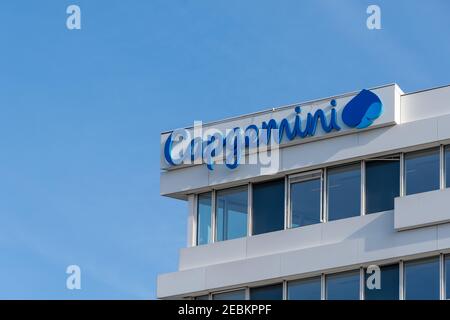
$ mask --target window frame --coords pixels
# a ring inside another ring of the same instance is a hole
[[[403,188],[402,192],[400,196],[407,196],[440,190],[443,189],[443,176],[445,175],[443,163],[443,145],[441,144],[437,146],[431,146],[423,148],[417,149],[412,150],[407,152],[403,152],[402,161],[403,167],[401,173],[403,177],[402,178]],[[407,168],[406,164],[408,155],[420,154],[421,153],[431,152],[432,151],[436,151],[438,156],[438,188],[436,189],[408,194],[407,191]]]
[[[286,219],[286,229],[294,229],[292,225],[293,221],[292,210],[293,199],[291,197],[292,185],[298,183],[319,179],[320,181],[320,214],[319,212],[320,220],[319,224],[325,222],[324,211],[324,170],[318,169],[319,170],[310,171],[289,175],[287,179],[287,190],[286,195],[287,199],[286,204],[287,202],[286,208],[287,212]],[[301,228],[306,226],[300,226],[295,228]]]
[[[340,275],[351,274],[353,273],[358,276],[358,299],[357,299],[353,301],[361,300],[362,296],[361,287],[362,289],[361,277],[362,279],[361,271],[361,267],[357,268],[354,268],[342,271],[335,272],[324,274],[324,291],[323,293],[325,300],[335,301],[336,300],[349,300],[347,299],[329,299],[328,296],[329,290],[328,285],[329,277],[338,276]]]
[[[323,276],[324,275],[320,274],[319,275],[308,277],[292,279],[288,281],[286,281],[286,299],[284,300],[302,301],[306,301],[308,300],[290,299],[289,298],[289,290],[290,284],[295,283],[318,280],[319,284],[320,295],[318,300],[317,298],[316,302],[323,299],[323,295],[322,290],[323,292],[322,284],[323,280]]]
[[[282,176],[274,177],[274,178],[267,180],[255,182],[250,183],[252,187],[248,189],[251,190],[251,195],[249,195],[249,204],[251,207],[251,221],[249,225],[249,230],[247,236],[260,235],[275,232],[287,230],[287,222],[288,224],[287,216],[288,216],[287,212],[287,208],[289,205],[287,202],[288,197],[287,194],[288,189],[287,184],[287,174]],[[282,183],[280,182],[283,181],[283,191],[284,195],[283,199],[283,227],[278,230],[267,231],[269,232],[257,233],[255,235],[254,228],[254,206],[253,204],[255,188],[260,185],[273,183],[278,182]]]
[[[195,245],[193,246],[201,246],[210,244],[214,242],[213,233],[213,228],[214,230],[213,223],[213,206],[214,196],[213,191],[206,191],[208,192],[204,192],[196,194],[194,204],[195,202],[194,209],[194,214],[195,218],[193,231],[192,233],[194,238],[193,241]],[[210,230],[209,239],[211,240],[205,243],[199,244],[199,230],[200,232],[199,223],[199,207],[200,203],[199,198],[203,195],[207,195],[205,194],[210,194],[210,221],[209,219],[210,226]]]
[[[364,192],[365,187],[364,183],[365,177],[365,170],[364,159],[359,161],[353,161],[342,163],[337,165],[331,166],[326,167],[324,184],[323,189],[325,190],[324,199],[324,209],[323,207],[324,215],[324,222],[329,222],[337,221],[346,219],[365,215],[365,190]],[[329,189],[329,171],[331,170],[354,165],[359,165],[360,177],[360,186],[359,190],[360,200],[360,206],[359,215],[337,219],[332,220],[330,221],[329,216],[329,198],[330,194]]]
[[[273,282],[261,285],[249,287],[248,292],[248,300],[252,301],[251,296],[251,291],[257,289],[265,288],[266,287],[270,287],[281,286],[282,291],[280,292],[282,293],[280,301],[281,300],[285,300],[286,285],[286,281],[281,281],[276,282]],[[274,301],[272,300],[265,300],[268,301]]]
[[[212,228],[214,230],[213,232],[214,236],[212,239],[212,243],[226,241],[236,239],[244,238],[249,236],[248,228],[250,215],[249,217],[249,188],[248,184],[243,184],[245,185],[241,185],[220,189],[215,189],[214,192],[214,204],[213,209],[215,209],[210,211],[212,211],[214,224]],[[217,220],[218,203],[217,205],[218,198],[217,193],[220,193],[221,191],[225,191],[240,190],[238,189],[242,189],[242,191],[246,190],[247,196],[247,212],[246,231],[245,235],[241,237],[230,239],[218,240],[217,238],[218,232],[217,226],[218,218]]]
[[[399,300],[408,300],[406,295],[407,291],[407,284],[406,269],[408,264],[413,263],[427,262],[431,262],[436,259],[438,262],[438,296],[439,296],[438,300],[443,300],[442,289],[442,262],[442,254],[438,255],[434,255],[423,257],[410,259],[402,261],[401,267],[402,267],[401,277],[400,281],[402,285],[402,290],[401,294],[402,298]],[[408,299],[413,301],[418,299]],[[429,299],[432,301],[434,299]]]
[[[362,200],[361,198],[362,206],[362,215],[366,215],[375,214],[381,212],[385,212],[395,210],[393,209],[389,210],[372,212],[368,213],[367,202],[368,195],[367,190],[367,163],[374,161],[399,161],[399,177],[398,175],[399,183],[399,193],[397,197],[402,197],[402,180],[404,175],[402,173],[403,167],[402,163],[403,159],[402,154],[395,154],[391,154],[379,157],[372,158],[368,158],[363,160],[362,169],[363,171],[361,176],[362,190]]]
[[[211,295],[210,300],[215,300],[214,297],[215,296],[217,295],[229,293],[239,291],[243,291],[244,293],[244,299],[242,300],[248,300],[248,287],[241,287],[237,288],[229,289],[224,290],[211,292]]]
[[[381,276],[383,268],[388,267],[397,266],[398,270],[398,282],[397,286],[398,294],[398,300],[391,300],[394,301],[398,301],[403,300],[402,297],[402,287],[403,289],[402,282],[402,272],[403,262],[402,260],[398,260],[395,262],[391,262],[380,264],[376,264],[380,269],[381,274],[379,275]],[[373,301],[377,301],[375,300],[367,300],[366,297],[366,283],[367,269],[370,264],[362,266],[362,279],[361,277],[362,286],[361,291],[362,289],[362,300]]]

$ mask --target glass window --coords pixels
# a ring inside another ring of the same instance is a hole
[[[384,266],[380,267],[380,287],[378,290],[377,288],[369,289],[367,285],[367,280],[374,274],[365,272],[365,300],[399,300],[399,264],[394,265]]]
[[[206,244],[211,242],[211,192],[207,193],[198,195],[197,219],[197,245],[201,245]]]
[[[264,286],[262,287],[250,288],[250,300],[283,300],[283,285],[281,284],[278,284],[274,285]]]
[[[450,255],[446,255],[445,258],[445,268],[444,266],[445,272],[445,285],[446,299],[450,299]]]
[[[447,145],[445,148],[445,172],[446,186],[447,188],[450,187],[450,145]]]
[[[321,222],[321,187],[322,183],[321,174],[319,173],[314,175],[302,176],[290,180],[290,207],[292,226],[293,228],[303,226],[319,223]]]
[[[399,196],[400,184],[400,165],[399,158],[388,158],[380,160],[373,160],[365,162],[366,177],[365,175],[366,213],[372,213],[385,211],[394,209],[394,198]]]
[[[288,282],[288,300],[321,300],[321,277],[314,277],[316,278],[305,279],[293,281]]]
[[[440,189],[439,172],[439,148],[432,149],[416,152],[409,153],[405,155],[405,181],[406,195],[408,195]]]
[[[285,203],[284,194],[285,186],[284,179],[253,185],[253,219],[252,223],[253,227],[253,233],[255,235],[284,229],[284,201]]]
[[[331,221],[350,217],[359,216],[361,211],[361,174],[360,163],[356,164],[348,165],[329,169],[327,177],[328,213],[328,220]]]
[[[213,300],[245,300],[245,289],[241,289],[243,290],[238,290],[225,292],[221,293],[213,294]]]
[[[404,285],[405,299],[414,300],[436,300],[440,299],[439,288],[439,257],[435,258],[408,262],[404,264],[405,268],[404,273]]]
[[[202,295],[200,296],[194,297],[194,300],[209,300],[209,296],[207,293],[206,295]]]
[[[327,300],[360,300],[360,274],[359,270],[355,271],[341,273],[329,275],[326,276],[326,296]]]
[[[248,198],[247,187],[241,187],[217,191],[216,196],[216,240],[220,241],[244,237],[247,235],[247,220]]]

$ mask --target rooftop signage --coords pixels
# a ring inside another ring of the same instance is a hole
[[[214,125],[202,126],[201,122],[196,122],[193,128],[187,129],[179,129],[163,135],[162,140],[163,158],[167,168],[184,165],[201,164],[206,164],[209,170],[213,170],[216,164],[223,164],[229,169],[236,169],[241,164],[249,164],[246,154],[267,152],[269,149],[278,148],[293,141],[309,141],[319,137],[323,138],[344,132],[366,129],[379,123],[394,122],[394,114],[383,115],[385,109],[383,98],[392,98],[382,90],[387,88],[373,90],[363,90],[351,96],[343,96],[320,101],[316,103],[301,104],[264,114],[236,119]],[[389,102],[392,110],[394,103]]]

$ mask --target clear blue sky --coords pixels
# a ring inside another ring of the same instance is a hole
[[[395,82],[406,92],[450,83],[450,0],[421,1],[417,0],[375,1],[347,0],[343,1],[291,0],[276,1],[246,0],[153,0],[149,1],[87,0],[82,1],[50,0],[2,0],[0,7],[0,298],[87,298],[155,298],[156,274],[177,270],[178,248],[185,246],[187,206],[185,202],[160,197],[159,192],[159,135],[161,131],[192,124],[194,120],[208,121],[287,104]],[[82,290],[70,291],[65,288],[65,268],[75,263],[82,268]],[[366,7],[373,3],[380,5],[382,12],[382,30],[372,32],[366,28]],[[82,29],[77,31],[66,30],[66,7],[70,4],[80,5],[82,14]]]

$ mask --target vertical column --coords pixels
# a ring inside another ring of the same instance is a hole
[[[365,190],[365,182],[366,178],[365,171],[365,162],[363,159],[361,162],[361,211],[360,215],[363,216],[365,215],[365,207],[366,207],[365,203],[366,199]]]
[[[327,222],[328,220],[328,208],[327,204],[328,198],[327,200],[328,194],[327,196],[328,191],[327,186],[327,178],[328,180],[327,173],[327,168],[324,168],[323,173],[322,172],[323,176],[322,189],[323,187],[322,194],[323,195],[322,202],[322,213],[321,222]]]
[[[212,190],[212,194],[211,211],[211,243],[217,242],[216,241],[216,190]]]
[[[189,195],[188,196],[188,211],[187,232],[187,247],[192,247],[196,245],[197,223],[197,196],[193,194]]]
[[[402,259],[399,263],[399,300],[405,300],[404,283],[404,263]]]
[[[364,300],[365,298],[365,278],[364,267],[360,267],[360,300]]]
[[[443,145],[440,145],[440,189],[445,189],[445,149]]]
[[[289,189],[289,180],[288,176],[285,176],[285,186],[284,191],[285,189],[284,195],[285,193],[284,202],[284,228],[285,230],[291,227],[290,214],[290,210],[289,206],[290,200]]]
[[[404,153],[401,153],[400,156],[400,196],[404,196],[405,194],[405,168]]]
[[[444,254],[441,253],[440,256],[440,298],[441,300],[445,300],[446,299],[445,284],[445,267]]]
[[[326,282],[325,275],[326,274],[322,274],[321,277],[321,300],[326,300],[326,285],[325,280]]]
[[[247,236],[251,236],[252,235],[253,217],[253,196],[252,183],[248,183],[248,204],[247,231]]]

